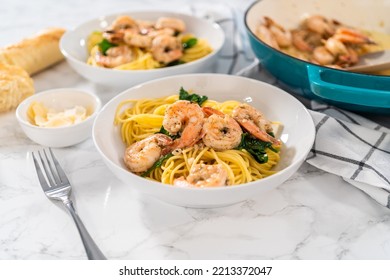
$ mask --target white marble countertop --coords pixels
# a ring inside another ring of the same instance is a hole
[[[292,178],[274,190],[263,195],[232,206],[213,209],[193,209],[174,206],[140,195],[114,177],[104,164],[94,147],[92,139],[70,148],[54,149],[73,183],[77,210],[93,238],[109,259],[390,259],[390,210],[379,205],[359,190],[335,176],[321,171],[305,163]],[[37,146],[26,137],[17,123],[14,112],[0,114],[0,259],[87,259],[74,223],[63,208],[50,202],[42,191],[27,153]],[[14,0],[2,5],[2,13],[0,46],[13,43],[48,26],[60,26],[72,28],[86,20],[100,15],[136,9],[160,7],[177,11],[194,12],[192,1],[146,1],[104,0],[73,1],[51,1],[47,0],[29,1]],[[85,80],[74,72],[65,61],[34,76],[36,92],[57,87],[74,87],[91,90],[105,102],[121,90],[99,86]],[[240,3],[239,8],[243,9],[242,1],[220,1],[212,4],[223,7],[227,3]],[[195,1],[198,6],[210,4],[205,1]],[[237,69],[247,62],[243,61],[235,65]]]

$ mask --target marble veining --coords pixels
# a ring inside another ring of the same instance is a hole
[[[379,205],[363,193],[340,178],[305,164],[286,182],[274,190],[240,203],[226,207],[210,209],[196,209],[177,207],[140,194],[116,179],[102,161],[94,147],[92,140],[88,140],[78,145],[54,150],[73,184],[76,208],[93,238],[108,258],[113,259],[390,259],[390,210]],[[72,220],[61,206],[50,201],[44,196],[34,172],[29,152],[37,148],[24,134],[18,125],[13,112],[0,114],[0,259],[86,259],[82,244]],[[0,45],[7,45],[48,26],[60,26],[71,28],[90,18],[100,15],[135,9],[152,9],[161,8],[187,12],[218,19],[229,18],[233,6],[241,14],[250,1],[167,1],[149,0],[140,2],[117,0],[60,1],[54,5],[48,0],[42,0],[30,2],[16,0],[7,3],[0,26],[1,32]],[[78,76],[66,63],[62,62],[34,76],[36,91],[60,87],[74,87],[89,90],[98,95],[104,103],[122,90],[93,84]],[[235,71],[251,62],[244,59],[231,66],[228,59],[222,59],[216,71],[224,73],[229,68]],[[229,39],[222,53],[227,58],[233,54]]]

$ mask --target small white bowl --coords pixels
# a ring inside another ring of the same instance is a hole
[[[49,147],[65,147],[77,144],[85,140],[91,136],[92,126],[95,118],[101,107],[101,102],[99,98],[92,94],[79,89],[71,88],[60,88],[41,92],[31,96],[20,103],[16,110],[16,117],[24,132],[31,140],[41,145]],[[59,111],[67,109],[73,108],[77,105],[85,107],[89,115],[86,119],[79,123],[73,125],[61,127],[41,127],[34,125],[28,120],[27,113],[28,108],[33,101],[42,102],[45,107],[54,109]]]
[[[85,78],[96,83],[110,86],[121,87],[128,87],[157,78],[180,74],[190,73],[213,72],[213,66],[217,59],[217,54],[221,49],[225,40],[224,32],[218,24],[193,16],[165,11],[132,11],[100,17],[89,21],[80,25],[73,30],[67,31],[62,37],[60,43],[60,48],[67,61],[75,71]],[[88,55],[86,43],[88,37],[93,31],[105,29],[110,23],[120,15],[128,15],[136,19],[154,21],[160,17],[173,17],[181,19],[186,23],[186,29],[185,33],[193,33],[196,37],[206,39],[214,51],[204,57],[192,62],[174,66],[156,69],[142,70],[119,70],[92,66],[86,63]]]
[[[232,75],[214,74],[188,74],[155,80],[129,89],[116,96],[103,107],[95,120],[92,133],[95,146],[105,162],[112,172],[126,184],[141,192],[155,197],[166,202],[187,207],[217,207],[235,203],[258,196],[265,192],[277,187],[285,181],[298,169],[305,159],[313,144],[315,136],[315,128],[311,116],[304,106],[296,99],[286,92],[271,85],[255,80]],[[235,100],[248,103],[262,111],[270,120],[279,121],[283,124],[283,130],[280,138],[283,143],[280,161],[276,167],[277,173],[263,179],[248,183],[229,187],[197,188],[176,187],[146,179],[129,172],[124,163],[123,158],[126,146],[122,141],[119,127],[113,124],[116,109],[120,102],[128,99],[153,98],[167,96],[179,91],[180,87],[190,90],[218,101]]]

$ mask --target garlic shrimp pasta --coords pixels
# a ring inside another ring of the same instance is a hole
[[[167,184],[185,187],[208,187],[231,186],[251,182],[271,175],[277,172],[271,169],[280,161],[281,141],[275,138],[273,131],[274,123],[270,122],[259,110],[247,104],[232,100],[221,102],[210,100],[205,96],[189,92],[182,88],[179,94],[164,97],[122,101],[118,106],[115,115],[115,125],[120,126],[120,134],[127,147],[123,159],[125,164],[129,171],[146,178]]]
[[[87,41],[87,45],[89,56],[86,63],[95,66],[123,70],[140,70],[153,69],[172,66],[190,62],[197,60],[211,53],[212,49],[206,39],[198,38],[194,34],[186,33],[186,27],[184,22],[180,19],[176,18],[160,17],[155,22],[149,21],[137,20],[127,16],[118,16],[109,27],[102,31],[95,31],[90,34]]]

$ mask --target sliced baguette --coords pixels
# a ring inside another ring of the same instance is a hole
[[[64,34],[65,30],[61,28],[48,28],[31,37],[25,39],[18,43],[1,48],[0,49],[0,63],[18,66],[26,70],[28,74],[32,75],[60,61],[64,58],[60,51],[59,45],[60,37]]]

